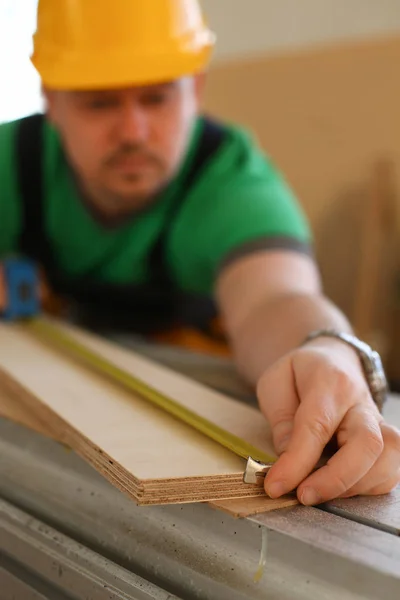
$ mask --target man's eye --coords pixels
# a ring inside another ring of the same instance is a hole
[[[146,105],[153,106],[165,104],[168,100],[170,95],[168,93],[164,92],[156,92],[158,93],[153,93],[148,95],[143,98],[143,103]]]
[[[109,99],[91,99],[93,100],[89,100],[86,104],[87,108],[94,110],[101,110],[110,108],[114,107],[116,104],[115,100]]]

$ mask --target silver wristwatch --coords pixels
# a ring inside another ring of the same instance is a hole
[[[364,372],[372,397],[380,412],[382,412],[383,407],[388,391],[388,385],[385,373],[379,353],[372,349],[370,346],[353,335],[329,329],[321,329],[310,333],[307,337],[304,343],[308,342],[319,337],[332,337],[340,340],[352,347],[359,356]]]

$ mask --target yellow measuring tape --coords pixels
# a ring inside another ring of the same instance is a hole
[[[128,389],[138,394],[142,397],[220,444],[233,452],[237,455],[246,459],[250,458],[266,463],[275,462],[275,458],[196,413],[155,389],[138,378],[125,371],[79,342],[56,326],[47,321],[38,318],[28,322],[23,326],[36,337],[47,342],[87,365],[97,372]]]

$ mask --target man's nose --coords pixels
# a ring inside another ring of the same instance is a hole
[[[121,110],[119,122],[119,133],[124,142],[135,143],[142,143],[146,141],[148,136],[148,116],[143,108],[138,103],[130,102],[124,105]]]

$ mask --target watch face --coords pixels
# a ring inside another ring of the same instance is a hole
[[[378,353],[372,350],[370,360],[371,358],[371,365],[369,374],[371,387],[377,392],[382,392],[388,389],[387,381],[381,359]]]

